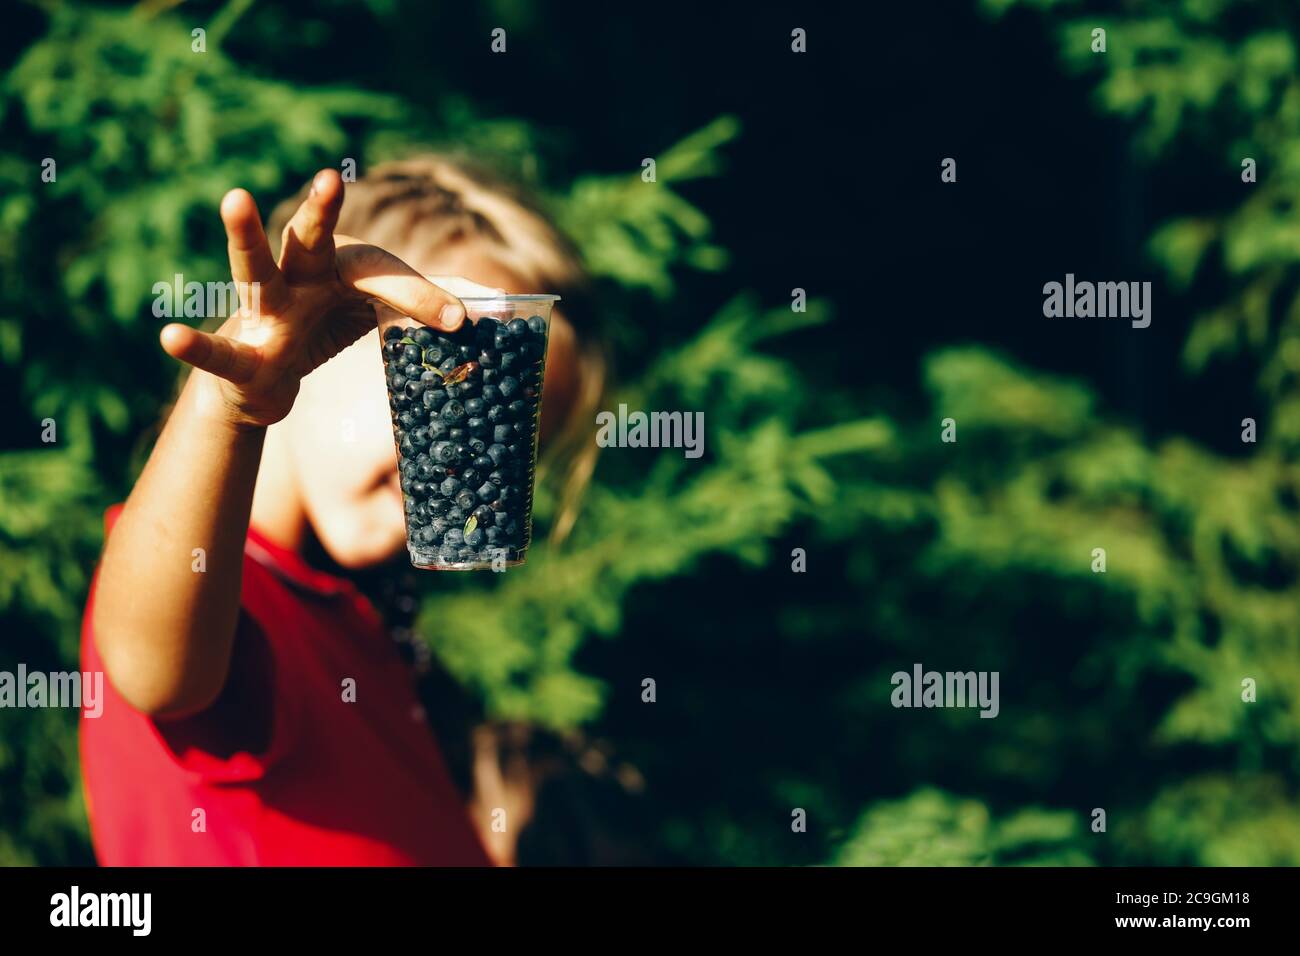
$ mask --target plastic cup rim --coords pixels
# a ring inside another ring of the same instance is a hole
[[[553,302],[561,300],[561,296],[552,294],[510,294],[506,295],[482,296],[459,296],[460,301],[467,303],[505,302]]]

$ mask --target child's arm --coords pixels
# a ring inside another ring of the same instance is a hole
[[[243,548],[266,427],[289,414],[302,377],[374,327],[373,297],[429,325],[451,329],[461,324],[465,309],[457,299],[384,251],[333,233],[344,192],[337,172],[319,172],[310,194],[286,228],[279,264],[274,260],[251,196],[237,189],[222,202],[233,277],[240,286],[241,309],[212,336],[175,323],[161,330],[164,350],[196,368],[112,531],[101,564],[93,611],[93,636],[111,682],[132,706],[151,715],[177,716],[202,710],[215,700],[226,681],[239,612]],[[195,571],[195,548],[203,548],[205,571]]]

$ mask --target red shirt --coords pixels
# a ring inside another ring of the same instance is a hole
[[[177,720],[153,720],[132,709],[105,680],[102,716],[82,716],[80,739],[84,782],[96,855],[104,865],[490,865],[419,705],[410,673],[372,605],[346,580],[312,569],[298,556],[250,530],[244,555],[240,618],[228,681],[218,701],[201,714]],[[93,583],[82,633],[82,670],[103,671],[91,632]],[[344,699],[347,678],[355,682],[354,702]],[[118,508],[107,515],[110,529]]]

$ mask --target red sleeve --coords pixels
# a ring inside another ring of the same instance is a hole
[[[266,571],[245,555],[241,588],[241,606],[227,681],[216,701],[202,712],[182,718],[151,718],[140,715],[171,758],[184,770],[207,782],[242,782],[260,778],[290,750],[299,725],[296,683],[291,679],[293,654],[274,621],[250,611],[249,595],[260,587]],[[111,508],[106,520],[110,530],[121,508]],[[88,604],[87,629],[91,618]]]
[[[289,751],[297,729],[297,701],[283,650],[245,610],[241,610],[232,652],[230,673],[220,696],[210,707],[197,714],[178,719],[150,719],[150,723],[168,752],[182,767],[209,782],[239,782],[259,779]]]

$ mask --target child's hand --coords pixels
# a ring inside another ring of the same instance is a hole
[[[227,233],[232,276],[239,287],[240,309],[213,335],[174,322],[161,330],[161,345],[170,355],[211,374],[202,385],[213,409],[235,426],[266,426],[284,418],[292,407],[303,377],[376,326],[372,297],[428,325],[449,330],[459,327],[466,313],[460,301],[385,250],[333,232],[343,200],[343,185],[337,171],[325,170],[317,174],[310,193],[285,229],[279,264],[272,255],[255,203],[246,190],[232,190],[222,199],[221,214]]]

